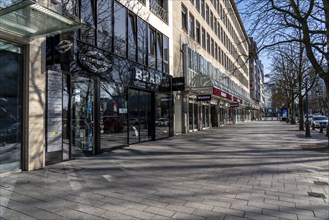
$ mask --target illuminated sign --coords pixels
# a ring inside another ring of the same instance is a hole
[[[135,79],[138,80],[148,83],[158,85],[161,83],[162,77],[162,73],[156,72],[149,72],[144,70],[138,69],[140,68],[135,67]]]
[[[207,101],[211,100],[211,95],[197,95],[197,101]]]

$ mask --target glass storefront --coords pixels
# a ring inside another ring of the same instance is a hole
[[[126,97],[127,93],[125,88],[121,85],[105,82],[100,82],[100,99],[99,106],[100,112],[99,116],[100,116],[99,122],[100,128],[100,149],[107,149],[127,145],[127,130],[128,126],[127,117],[127,102]]]
[[[0,41],[0,173],[19,170],[21,169],[22,135],[22,109],[23,101],[22,94],[23,72],[23,48],[6,42]]]

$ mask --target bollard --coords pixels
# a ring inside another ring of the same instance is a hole
[[[320,125],[319,133],[323,133],[323,127],[324,126]]]

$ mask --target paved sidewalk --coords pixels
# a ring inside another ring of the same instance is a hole
[[[143,143],[93,157],[83,158],[49,166],[44,169],[30,172],[23,172],[0,176],[0,219],[142,219],[182,219],[186,220],[211,219],[217,220],[224,219],[329,219],[329,153],[302,150],[301,146],[323,143],[325,140],[303,137],[303,132],[297,131],[297,126],[291,125],[276,121],[256,121],[237,125],[232,125],[210,130],[182,135],[160,141]]]

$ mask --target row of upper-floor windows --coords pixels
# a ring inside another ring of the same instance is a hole
[[[84,21],[86,25],[81,28],[79,32],[79,39],[84,42],[98,47],[103,50],[108,51],[130,60],[147,66],[154,69],[168,73],[169,73],[169,38],[157,30],[117,1],[113,0],[64,0],[64,4],[68,4],[66,8],[72,14],[78,15]]]
[[[200,24],[195,18],[192,13],[188,13],[187,7],[182,4],[181,12],[182,24],[182,29],[186,31],[189,35],[189,36],[195,40],[213,57],[221,64],[227,69],[234,69],[244,76],[248,71],[247,65],[245,65],[246,57],[242,56],[235,49],[235,48],[225,33],[220,26],[218,21],[218,28],[216,28],[216,35],[223,43],[227,47],[229,52],[233,57],[236,63],[233,63],[227,55],[216,42],[216,39],[213,39]],[[245,74],[243,74],[241,70],[243,70]],[[238,66],[234,67],[235,64]]]
[[[247,54],[247,41],[245,41],[243,32],[238,21],[236,17],[235,12],[232,7],[230,2],[228,0],[224,0],[225,7],[223,7],[219,0],[210,0],[215,10],[214,13],[211,9],[207,3],[205,3],[205,0],[190,0],[191,2],[206,21],[207,23],[214,32],[219,37],[218,33],[220,27],[219,22],[221,19],[230,34],[235,43],[237,48],[241,54]],[[230,17],[233,21],[234,25],[238,32],[235,31],[231,22],[228,18]],[[228,46],[227,49],[232,50]],[[224,30],[219,31],[222,33]]]

